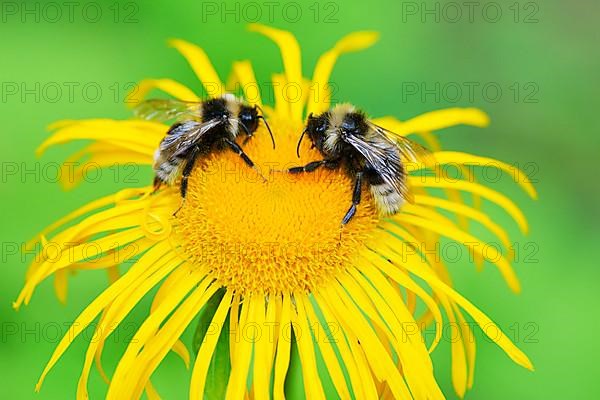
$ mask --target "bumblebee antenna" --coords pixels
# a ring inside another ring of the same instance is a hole
[[[266,127],[269,132],[272,141],[273,147],[274,150],[276,147],[274,137],[269,125],[268,124],[266,119],[264,116],[260,115],[258,118],[263,120]]]
[[[297,150],[296,148],[297,157],[300,158],[300,152],[299,154],[300,148],[300,146],[304,136],[307,131],[307,129],[304,129],[301,135],[297,144]]]
[[[258,118],[263,120],[268,131],[269,131],[271,138],[273,146],[273,150],[276,147],[274,138],[271,130],[270,127],[267,122],[266,118],[264,117],[264,113],[261,107],[257,104],[256,105],[255,103],[254,108],[260,111],[261,115],[258,115]]]

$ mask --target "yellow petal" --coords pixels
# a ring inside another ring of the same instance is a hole
[[[233,62],[232,72],[227,84],[227,89],[232,92],[237,88],[238,84],[243,91],[245,100],[252,105],[256,105],[262,108],[263,106],[261,98],[260,89],[258,84],[250,61],[246,60],[242,61]]]
[[[46,260],[34,271],[26,282],[13,306],[17,308],[22,304],[28,304],[37,285],[43,280],[55,272],[81,260],[85,260],[89,255],[90,247],[87,243],[75,247],[61,246],[63,251],[58,255],[56,259]],[[136,229],[131,229],[113,235],[109,235],[94,242],[95,251],[100,248],[102,252],[111,250],[118,247],[124,246],[137,240],[144,236],[140,230]]]
[[[140,181],[136,176],[140,169],[138,165],[150,165],[154,162],[151,154],[137,152],[127,148],[119,149],[117,145],[104,143],[100,142],[96,142],[75,153],[65,160],[61,166],[60,184],[66,190],[70,190],[77,186],[85,178],[99,174],[99,168],[111,168],[107,173],[116,179],[127,183],[139,183]]]
[[[428,206],[441,208],[462,216],[467,217],[483,225],[498,237],[498,238],[507,249],[511,246],[510,238],[504,229],[493,221],[488,215],[482,212],[463,204],[457,203],[431,196],[414,195],[415,203]]]
[[[372,329],[359,311],[351,301],[344,301],[339,298],[339,294],[327,287],[322,291],[323,299],[332,310],[345,329],[353,333],[360,342],[360,346],[364,351],[364,355],[373,374],[379,381],[385,381],[389,384],[392,391],[397,398],[409,398],[411,397],[408,389],[398,370],[384,348]]]
[[[172,351],[178,355],[182,360],[184,363],[186,367],[186,369],[189,369],[191,356],[187,347],[181,340],[177,340],[173,346]]]
[[[452,302],[452,306],[457,316],[459,325],[461,329],[461,334],[465,348],[465,352],[466,354],[468,367],[467,388],[471,389],[473,385],[474,377],[475,366],[476,348],[475,343],[474,334],[470,326],[466,321],[462,314],[462,310],[460,310],[458,306],[453,303]]]
[[[344,400],[351,398],[345,378],[339,362],[331,342],[337,342],[340,340],[335,333],[337,330],[334,325],[324,324],[318,318],[310,302],[301,297],[303,305],[305,311],[311,327],[319,326],[320,332],[328,334],[323,337],[318,337],[316,341],[319,348],[328,371],[338,395]]]
[[[372,391],[372,386],[369,385],[369,381],[372,381],[371,376],[363,382],[363,376],[359,371],[360,367],[357,362],[354,354],[348,343],[352,343],[354,339],[349,332],[344,330],[340,323],[326,304],[320,300],[320,296],[315,294],[319,308],[323,314],[324,320],[326,325],[335,331],[335,333],[332,332],[336,346],[342,359],[342,362],[348,374],[349,379],[352,386],[352,390],[356,398],[376,398],[377,394],[376,391]]]
[[[290,104],[286,99],[284,92],[287,82],[285,76],[281,74],[273,74],[272,77],[273,91],[275,102],[275,113],[282,118],[290,118],[291,112]]]
[[[240,337],[239,323],[239,319],[241,303],[240,295],[235,293],[230,309],[230,336],[230,364],[233,365],[236,361],[236,356],[237,354],[236,347]]]
[[[451,353],[452,357],[451,362],[452,363],[451,372],[453,386],[459,398],[463,398],[466,392],[468,379],[468,375],[467,362],[465,348],[463,343],[465,340],[462,335],[462,332],[458,323],[451,305],[444,295],[440,299],[448,317],[450,330]]]
[[[284,390],[285,379],[289,365],[290,359],[291,339],[285,337],[286,333],[289,334],[289,330],[286,331],[287,328],[291,328],[291,307],[292,307],[289,295],[283,295],[283,303],[281,309],[281,314],[279,334],[277,340],[277,351],[275,361],[273,392],[273,398],[276,400],[285,400],[285,388]]]
[[[236,345],[236,353],[235,363],[232,362],[231,371],[228,383],[226,395],[226,400],[236,400],[242,398],[246,390],[248,376],[252,353],[254,337],[246,337],[242,334],[242,338]],[[264,307],[264,301],[258,301],[256,297],[249,298],[242,304],[239,322],[239,326],[243,329],[247,327],[249,322],[253,320],[257,307]],[[249,329],[248,334],[256,333]]]
[[[153,264],[154,259],[158,254],[162,254],[170,249],[170,244],[162,243],[156,246],[148,252],[126,273],[116,282],[95,298],[89,306],[85,308],[72,324],[68,331],[60,341],[45,368],[36,386],[38,392],[46,375],[66,350],[72,342],[100,313],[108,304],[126,288],[130,286],[135,281],[151,274],[161,267]]]
[[[416,215],[435,222],[440,225],[457,226],[454,222],[444,215],[440,213],[433,209],[413,204],[404,204],[402,210],[403,214],[404,213]]]
[[[365,395],[364,397],[358,397],[356,398],[376,399],[378,398],[377,383],[372,370],[365,355],[365,349],[359,343],[359,339],[352,337],[349,343],[349,347],[354,361],[357,366],[358,373],[360,376]],[[408,389],[406,389],[404,394],[408,394]],[[401,397],[408,399],[411,397]],[[404,382],[402,381],[402,386],[404,386]],[[384,380],[383,384],[387,384]]]
[[[128,95],[126,99],[127,105],[134,106],[145,99],[148,94],[154,89],[158,89],[179,100],[186,101],[200,101],[199,97],[194,92],[184,85],[172,79],[147,79],[140,81]]]
[[[55,292],[57,297],[61,303],[66,304],[67,297],[68,279],[68,270],[61,270],[56,272],[54,279],[54,284]]]
[[[301,364],[305,391],[307,398],[314,399],[325,399],[325,395],[322,387],[321,380],[318,374],[316,360],[315,356],[313,339],[311,335],[311,330],[308,324],[304,305],[302,304],[304,300],[302,295],[296,295],[296,313],[292,312],[292,320],[296,323],[294,326],[294,332],[297,340],[298,352]]]
[[[377,253],[369,252],[365,252],[364,257],[366,262],[361,265],[361,270],[368,279],[372,281],[396,314],[400,321],[410,318],[410,314],[408,315],[399,313],[405,308],[401,298],[396,295],[389,283],[380,272],[382,267],[386,265],[390,261],[385,260]],[[393,278],[401,285],[415,293],[423,302],[434,317],[435,323],[435,336],[429,351],[432,352],[442,338],[443,320],[440,309],[437,304],[429,294],[421,287],[408,277],[398,275]]]
[[[157,257],[154,265],[159,270],[145,279],[139,279],[127,287],[105,310],[100,321],[96,327],[93,340],[91,340],[87,350],[81,375],[78,383],[77,394],[78,399],[84,399],[88,398],[87,385],[91,365],[96,355],[101,351],[105,341],[146,294],[178,265],[172,262],[175,256],[166,254],[160,257]]]
[[[333,48],[322,55],[318,60],[314,70],[310,93],[308,97],[307,114],[313,113],[318,114],[328,110],[330,103],[330,92],[328,84],[331,73],[336,62],[340,55],[345,53],[359,51],[367,48],[371,46],[378,40],[379,33],[370,31],[356,32],[347,35],[337,42]]]
[[[375,288],[358,270],[352,270],[351,273],[357,284],[365,291],[376,306],[378,311],[395,334],[400,347],[399,354],[401,358],[407,355],[406,344],[412,346],[420,355],[416,362],[424,364],[425,370],[432,370],[431,361],[419,329],[409,331],[405,330],[407,326],[417,327],[416,323],[406,307],[398,296],[392,295],[397,301],[390,299],[386,299],[379,287]],[[395,309],[396,304],[401,307]],[[354,289],[353,293],[358,292]],[[392,292],[388,290],[387,294]]]
[[[211,325],[215,327],[215,331],[210,335],[205,335],[204,339],[199,349],[193,368],[190,386],[190,399],[202,399],[204,395],[204,390],[207,372],[221,332],[224,327],[225,322],[232,298],[232,293],[227,291],[220,303],[212,319]]]
[[[87,262],[82,262],[74,263],[71,267],[77,270],[84,269],[88,269],[92,270],[99,269],[106,269],[109,279],[110,284],[114,283],[121,275],[119,271],[118,266],[124,262],[134,258],[143,253],[149,248],[155,245],[156,241],[145,238],[142,238],[124,247],[107,252],[104,256]],[[57,273],[61,271],[60,269]]]
[[[121,275],[117,264],[113,266],[107,268],[107,273],[109,284],[112,284],[118,280]]]
[[[401,122],[392,117],[387,117],[377,118],[372,120],[377,124],[400,136],[406,136],[413,133],[420,132],[428,132],[446,128],[462,124],[480,127],[486,127],[489,123],[489,117],[481,110],[474,108],[449,108],[425,113],[403,122]]]
[[[90,202],[76,210],[68,214],[64,217],[54,222],[37,235],[40,239],[59,228],[80,217],[92,211],[100,209],[108,205],[116,203],[116,198],[115,194],[112,194]],[[31,249],[39,241],[35,239],[26,244],[26,249]],[[125,190],[126,197],[139,195],[139,191],[137,192],[129,190]]]
[[[267,323],[271,323],[273,327],[271,344],[271,348],[270,352],[271,356],[270,364],[272,370],[274,367],[275,359],[277,351],[277,340],[279,336],[280,329],[282,328],[281,321],[281,314],[282,302],[280,297],[273,296],[268,299],[266,318]]]
[[[436,136],[430,132],[418,132],[415,134],[423,139],[428,149],[433,152],[441,151],[441,144]],[[458,191],[450,189],[445,189],[446,196],[455,203],[463,203],[463,199]],[[466,217],[462,215],[457,215],[458,223],[463,230],[468,230],[468,221]],[[433,171],[443,180],[447,175],[447,171],[443,168],[441,168],[436,164]],[[465,176],[471,176],[469,170],[463,166],[461,166],[461,173],[465,174]]]
[[[208,96],[209,97],[216,97],[225,93],[225,88],[217,73],[205,52],[199,47],[191,43],[178,39],[173,39],[169,41],[170,45],[175,48],[184,56],[203,85]]]
[[[296,39],[290,32],[273,28],[257,23],[249,24],[249,30],[263,34],[276,43],[280,49],[284,68],[285,81],[291,85],[302,85],[303,79],[301,68],[301,55],[300,48]],[[302,120],[303,103],[296,101],[289,104],[291,112],[291,118],[297,120]]]
[[[151,375],[156,369],[197,314],[219,288],[219,285],[210,285],[206,287],[200,284],[176,309],[155,335],[151,339],[146,342],[142,351],[136,359],[135,363],[132,367],[128,380],[131,382],[136,382],[136,386],[132,393],[131,398],[139,398],[144,385],[148,382]],[[121,396],[118,398],[129,397],[130,396]]]
[[[488,245],[469,234],[462,231],[460,229],[449,226],[441,226],[429,220],[406,214],[401,214],[395,218],[399,221],[417,226],[422,228],[427,229],[462,243],[476,253],[480,254],[490,262],[495,264],[510,288],[516,293],[520,292],[520,284],[514,271],[505,257],[501,255],[499,251],[496,247]],[[490,254],[493,249],[494,255]]]
[[[77,140],[95,140],[115,145],[116,147],[121,149],[124,147],[132,151],[152,155],[158,144],[163,137],[167,129],[166,125],[150,121],[119,121],[104,119],[91,119],[87,120],[76,121],[60,128],[41,144],[36,151],[36,156],[41,156],[47,148],[53,145],[65,143]]]
[[[422,260],[417,260],[414,256],[408,255],[407,258],[408,262],[403,264],[412,273],[424,280],[433,288],[439,290],[444,293],[468,313],[482,329],[485,334],[493,341],[500,346],[511,359],[518,364],[530,370],[533,370],[533,366],[527,356],[513,344],[499,328],[482,312],[456,291],[441,281],[426,269],[418,264],[422,264]]]
[[[266,313],[265,306],[261,307],[259,303],[265,301],[263,296],[257,296],[256,300],[257,304],[254,317],[253,322],[257,324],[261,333],[255,341],[254,350],[253,373],[253,382],[252,393],[254,393],[254,399],[269,398],[270,388],[271,366],[273,355],[271,353],[272,347],[270,342],[271,338],[269,330],[271,326],[266,324]]]
[[[94,361],[97,369],[102,379],[107,385],[110,384],[110,380],[103,367],[101,357],[104,344],[105,343],[101,342],[96,353],[94,357]]]
[[[409,177],[410,185],[414,187],[437,188],[451,188],[477,194],[497,204],[505,210],[515,221],[521,230],[525,235],[528,231],[528,223],[522,211],[516,206],[512,200],[498,192],[476,183],[463,181],[459,180],[450,182],[446,181],[440,181],[435,178],[427,177]]]
[[[401,310],[393,310],[373,288],[369,282],[359,279],[360,285],[350,279],[338,279],[348,294],[365,313],[371,319],[373,327],[379,327],[385,339],[380,342],[391,342],[400,360],[404,377],[414,397],[419,398],[429,396],[428,392],[436,386],[431,361],[418,327],[405,305],[401,302]],[[372,312],[372,307],[364,308],[371,300],[376,307],[376,311]],[[415,328],[407,331],[408,326]],[[339,297],[344,298],[343,293]]]
[[[189,315],[196,306],[206,300],[205,294],[211,290],[209,279],[203,279],[205,272],[191,269],[187,279],[183,279],[175,286],[173,291],[154,312],[146,318],[133,337],[117,366],[107,394],[107,399],[116,398],[131,397],[135,393],[142,390],[151,373],[164,356],[161,357],[161,352],[167,353],[179,337],[177,334],[187,318],[194,318]],[[167,325],[174,328],[170,331],[164,330]],[[160,325],[168,318],[168,319],[159,331]],[[184,264],[185,268],[189,268],[188,264]],[[183,300],[190,293],[189,297]]]
[[[493,167],[501,170],[505,172],[514,179],[531,198],[537,199],[537,193],[529,178],[526,173],[516,167],[500,161],[490,158],[472,155],[467,153],[444,151],[435,153],[435,158],[438,163],[445,164],[456,163],[462,165],[467,165],[483,167]]]
[[[145,390],[148,400],[159,400],[161,399],[158,393],[150,381],[146,384]]]

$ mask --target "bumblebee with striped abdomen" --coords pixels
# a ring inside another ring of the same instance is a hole
[[[170,127],[155,153],[153,167],[155,174],[154,185],[156,190],[163,184],[172,185],[181,176],[180,188],[183,206],[187,191],[188,180],[197,159],[215,151],[230,149],[240,156],[248,166],[254,169],[266,181],[253,162],[235,140],[242,133],[246,135],[244,143],[252,137],[258,127],[259,119],[263,120],[271,136],[274,149],[275,145],[273,135],[263,115],[259,114],[260,109],[256,106],[249,106],[242,100],[231,94],[226,94],[201,102],[187,102],[171,99],[167,100],[155,99],[145,101],[136,107],[135,113],[139,118],[163,121],[175,120],[174,124]]]
[[[412,202],[411,194],[407,185],[407,163],[430,163],[432,155],[422,146],[372,123],[363,112],[348,104],[341,104],[319,115],[309,115],[306,126],[298,142],[297,150],[298,158],[301,141],[306,133],[314,145],[323,156],[322,160],[314,161],[305,165],[288,169],[289,173],[313,172],[320,167],[334,169],[343,166],[354,181],[354,185],[351,205],[342,220],[342,226],[347,224],[355,214],[361,198],[363,184],[368,184],[377,208],[381,215],[392,215],[398,212],[405,201]]]

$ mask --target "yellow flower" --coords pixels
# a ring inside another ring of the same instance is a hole
[[[444,398],[434,376],[430,354],[440,342],[443,324],[450,323],[459,338],[451,342],[453,386],[460,397],[472,386],[476,349],[467,315],[489,333],[493,322],[453,288],[447,267],[433,254],[419,252],[419,242],[429,249],[443,237],[465,244],[470,242],[480,262],[487,256],[515,292],[520,286],[507,258],[480,252],[484,243],[466,231],[470,220],[490,229],[508,249],[510,242],[507,232],[478,208],[481,198],[497,204],[513,217],[524,233],[528,227],[524,216],[509,198],[474,181],[466,165],[488,164],[509,172],[505,163],[463,153],[442,151],[431,132],[459,124],[485,127],[489,118],[478,109],[458,108],[436,111],[402,122],[388,116],[374,121],[400,135],[419,135],[435,153],[436,165],[428,176],[410,177],[415,204],[406,204],[397,216],[379,218],[371,199],[362,202],[354,219],[340,232],[340,220],[349,205],[352,184],[345,173],[333,169],[293,176],[275,170],[316,160],[319,154],[305,140],[299,161],[294,151],[306,114],[323,112],[331,106],[327,83],[338,56],[370,47],[378,38],[374,32],[348,34],[319,59],[311,81],[302,76],[300,47],[291,33],[255,24],[250,29],[271,38],[280,48],[285,72],[273,75],[275,103],[272,108],[262,103],[250,62],[235,62],[228,85],[224,85],[202,49],[179,39],[170,43],[184,56],[212,97],[239,83],[249,102],[261,106],[277,139],[275,151],[263,126],[243,148],[264,171],[271,171],[265,184],[233,152],[221,152],[206,157],[190,176],[187,202],[176,217],[171,216],[181,202],[177,187],[165,188],[153,194],[151,185],[122,191],[90,203],[45,229],[36,241],[42,244],[41,256],[33,262],[14,307],[28,304],[38,284],[53,274],[57,295],[65,301],[68,272],[85,269],[107,269],[112,283],[86,307],[58,345],[41,377],[36,389],[75,338],[96,320],[95,339],[90,341],[76,395],[86,399],[88,378],[93,360],[109,384],[108,398],[139,398],[144,390],[151,399],[157,395],[149,379],[169,351],[175,351],[189,365],[192,357],[180,337],[202,310],[215,312],[206,317],[212,323],[191,366],[190,398],[200,399],[205,390],[207,373],[223,332],[228,333],[231,369],[225,383],[227,399],[284,397],[286,373],[297,352],[307,398],[325,398],[324,380],[330,380],[340,398]],[[153,153],[169,126],[160,123],[136,120],[98,119],[55,123],[53,135],[37,150],[41,154],[48,146],[80,139],[93,141],[66,161],[88,160],[106,166],[119,162],[152,165]],[[105,376],[100,360],[105,341],[142,298],[157,287],[149,313],[124,352],[110,380]],[[143,96],[156,88],[182,100],[199,100],[191,90],[170,79],[143,80],[138,95]],[[533,369],[529,359],[501,332],[492,338],[517,364]],[[464,179],[445,179],[444,165],[459,165]],[[49,243],[61,245],[62,253],[52,258],[43,256]],[[437,333],[430,343],[424,340],[425,323],[433,323]],[[520,175],[516,181],[534,198],[534,188]],[[89,261],[89,243],[100,249],[101,256]],[[300,98],[292,100],[288,92],[292,84],[300,89]],[[473,207],[462,201],[461,193],[473,195]]]

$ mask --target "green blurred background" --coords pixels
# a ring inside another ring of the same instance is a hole
[[[484,208],[508,229],[522,254],[515,265],[524,289],[521,295],[511,294],[491,265],[478,274],[465,256],[450,266],[459,290],[491,316],[535,362],[535,373],[519,368],[478,332],[477,364],[474,389],[466,394],[470,399],[503,399],[598,398],[597,366],[600,350],[597,338],[600,275],[591,250],[600,243],[599,216],[600,185],[595,182],[600,144],[597,101],[600,64],[598,22],[600,8],[598,1],[472,2],[401,2],[397,1],[283,2],[269,13],[269,2],[203,2],[199,1],[109,2],[2,2],[1,43],[1,139],[2,181],[0,186],[3,277],[0,281],[1,348],[0,367],[0,396],[7,399],[50,398],[73,398],[87,340],[79,338],[48,377],[40,395],[33,394],[35,382],[69,321],[107,284],[104,273],[87,272],[72,279],[68,304],[63,306],[54,298],[51,280],[39,287],[30,305],[16,312],[10,307],[23,282],[28,258],[14,253],[15,245],[26,241],[51,222],[91,200],[122,187],[145,185],[151,178],[150,170],[134,170],[133,183],[125,182],[125,169],[112,169],[66,193],[53,180],[55,164],[80,145],[74,144],[52,149],[39,160],[33,151],[48,135],[45,127],[54,120],[103,117],[126,118],[129,114],[121,99],[131,84],[144,78],[174,77],[196,90],[199,86],[185,61],[165,44],[168,38],[178,37],[202,45],[225,80],[232,60],[252,59],[259,82],[282,69],[277,47],[261,36],[246,32],[246,22],[262,22],[294,32],[302,46],[304,74],[310,76],[317,57],[348,32],[367,29],[382,32],[379,44],[364,52],[346,55],[339,61],[332,78],[338,89],[335,99],[356,103],[375,116],[392,115],[405,119],[427,111],[450,106],[477,106],[489,113],[493,123],[487,130],[459,127],[443,131],[440,136],[445,147],[490,156],[527,169],[535,180],[541,198],[535,203],[505,177],[493,185],[514,198],[530,218],[531,234],[523,238],[510,218],[491,205]],[[170,354],[154,380],[164,399],[186,398],[188,373],[177,358]],[[133,313],[108,348],[105,358],[109,371],[147,309],[147,303]],[[449,371],[449,343],[435,352],[436,372],[448,398],[454,398]],[[90,382],[92,398],[102,397],[106,388],[95,371]]]

